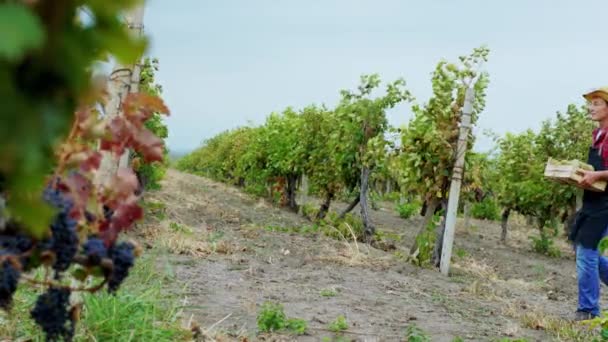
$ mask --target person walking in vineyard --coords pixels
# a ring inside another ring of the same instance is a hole
[[[600,295],[600,281],[608,285],[608,258],[601,255],[598,245],[603,236],[607,236],[608,218],[608,189],[603,192],[584,191],[582,208],[578,212],[569,236],[575,247],[578,284],[578,307],[574,317],[576,321],[591,319],[600,315],[599,299]],[[593,140],[589,150],[587,163],[594,167],[594,171],[583,171],[583,177],[580,183],[584,186],[588,186],[598,181],[608,181],[608,87],[594,90],[583,95],[588,102],[588,109],[591,120],[598,122],[598,127],[592,131]]]

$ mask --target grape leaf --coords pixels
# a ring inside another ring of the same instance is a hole
[[[94,151],[88,156],[88,158],[81,163],[80,168],[83,172],[90,172],[90,171],[99,169],[101,162],[102,158],[102,154],[100,152]]]
[[[27,50],[38,48],[44,43],[44,32],[39,18],[32,13],[28,8],[23,5],[17,4],[0,4],[0,58],[5,58],[9,60],[16,60],[22,57]]]
[[[162,140],[155,135],[150,131],[146,129],[142,129],[135,133],[133,137],[133,144],[136,150],[141,153],[143,157],[146,162],[161,161],[163,160],[163,148],[164,144]]]
[[[123,104],[124,117],[139,128],[143,126],[145,122],[155,113],[164,114],[169,114],[169,109],[166,107],[161,98],[143,93],[132,93],[128,95]]]

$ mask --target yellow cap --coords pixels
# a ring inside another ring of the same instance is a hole
[[[594,89],[584,94],[583,95],[584,98],[590,101],[591,101],[592,98],[597,97],[601,98],[608,102],[608,87],[603,87],[595,89]]]

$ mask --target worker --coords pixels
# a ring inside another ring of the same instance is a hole
[[[603,192],[584,190],[582,207],[577,214],[569,236],[574,245],[576,256],[576,264],[578,284],[578,306],[574,319],[578,321],[591,319],[600,315],[600,281],[608,285],[608,258],[604,256],[598,248],[599,242],[606,234],[608,223],[608,189]],[[587,163],[594,167],[594,171],[582,171],[581,186],[588,187],[597,181],[608,181],[608,87],[593,90],[583,95],[588,103],[588,110],[591,120],[598,123],[598,127],[593,130],[592,134],[593,140],[589,149]]]

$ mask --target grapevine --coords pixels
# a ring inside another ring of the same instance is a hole
[[[110,118],[101,116],[98,111],[88,108],[77,111],[69,139],[58,150],[58,164],[42,196],[56,211],[50,225],[49,234],[41,238],[24,236],[19,217],[11,217],[1,237],[0,306],[9,311],[13,295],[20,279],[49,289],[41,295],[31,313],[32,317],[45,332],[48,340],[64,339],[70,340],[74,331],[74,318],[68,313],[70,293],[78,291],[96,292],[107,285],[107,290],[112,293],[117,291],[133,266],[136,257],[139,253],[137,245],[132,242],[118,241],[119,233],[131,227],[135,221],[141,219],[143,213],[135,194],[138,188],[137,178],[131,169],[120,169],[117,175],[105,184],[99,184],[95,178],[103,152],[119,156],[128,148],[139,152],[146,161],[161,160],[163,151],[158,148],[160,139],[149,132],[143,123],[154,113],[167,113],[168,109],[157,98],[141,94],[131,94],[124,102],[124,116]],[[87,279],[102,278],[93,286],[72,287],[63,284],[68,270],[85,283]],[[39,267],[53,268],[54,278],[41,280],[23,274]],[[100,152],[91,146],[101,146]],[[12,200],[9,192],[7,202]]]
[[[80,309],[69,300],[75,292],[118,291],[140,252],[137,243],[119,240],[119,234],[142,218],[143,210],[138,204],[138,178],[130,168],[120,169],[111,179],[96,179],[104,157],[118,157],[128,150],[138,153],[144,163],[160,162],[163,158],[163,141],[144,125],[154,115],[168,114],[168,110],[159,98],[149,92],[129,94],[121,105],[122,115],[114,117],[106,116],[105,80],[93,77],[94,64],[111,56],[124,65],[133,64],[143,54],[147,41],[130,36],[122,18],[139,0],[102,2],[85,0],[77,2],[18,1],[0,4],[0,23],[9,29],[0,30],[0,82],[4,107],[0,129],[0,308],[10,312],[15,292],[23,285],[34,286],[42,290],[30,312],[32,318],[43,331],[48,341],[72,339]],[[83,13],[93,20],[83,21]]]

